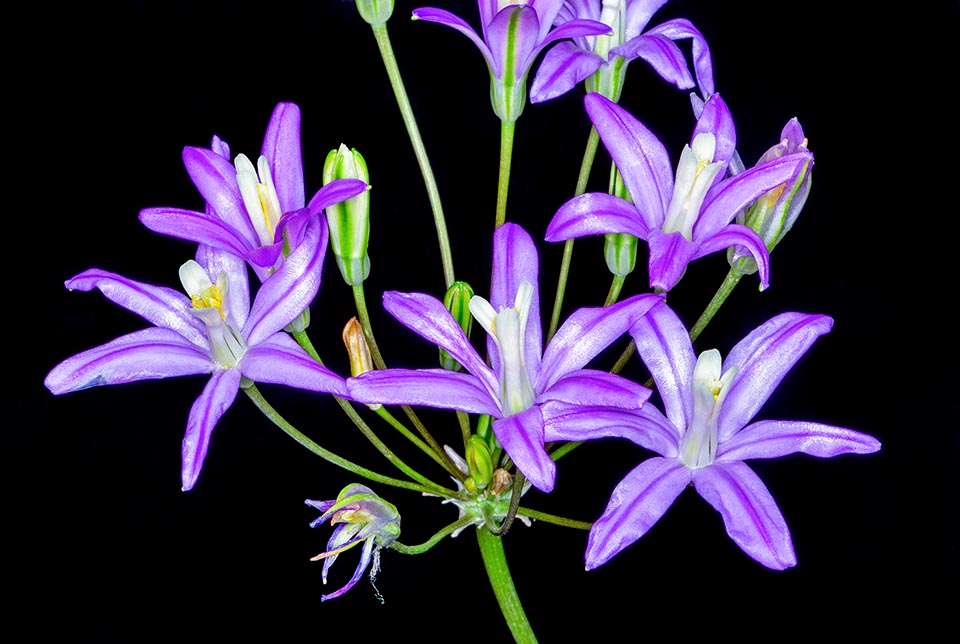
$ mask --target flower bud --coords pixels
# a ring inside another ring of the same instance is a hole
[[[369,236],[369,219],[370,205],[369,190],[356,196],[326,208],[325,212],[329,229],[330,242],[338,266],[345,281],[352,286],[360,285],[369,275],[370,263],[367,251]],[[342,143],[338,150],[332,150],[326,158],[323,171],[323,183],[326,185],[337,179],[358,179],[369,183],[369,175],[365,160],[355,149],[349,149]]]
[[[455,281],[449,288],[443,298],[444,304],[458,323],[465,334],[469,339],[473,321],[473,317],[469,309],[469,302],[475,293],[468,283],[461,281]],[[462,366],[442,348],[439,349],[441,367],[447,370],[454,371],[462,370]]]
[[[485,489],[489,484],[493,477],[494,468],[489,448],[485,440],[479,436],[473,434],[467,442],[465,453],[470,476],[473,480],[474,485],[479,489]]]
[[[370,349],[363,331],[362,327],[356,317],[352,317],[345,326],[342,333],[342,338],[348,353],[352,377],[374,370]],[[368,407],[373,410],[379,409],[382,405],[378,404],[369,404]]]
[[[794,117],[784,128],[781,134],[781,142],[771,148],[759,159],[757,166],[788,155],[801,154],[808,157],[807,161],[798,166],[798,171],[791,180],[767,192],[735,216],[735,221],[752,229],[760,235],[770,252],[791,228],[802,210],[810,190],[813,158],[807,147],[807,140],[798,121]],[[754,274],[757,270],[757,266],[750,253],[741,247],[735,246],[728,249],[728,262],[735,271],[742,274]]]
[[[613,274],[622,278],[628,275],[635,269],[638,243],[638,238],[628,233],[612,233],[605,234],[604,253],[608,269]],[[611,185],[610,194],[632,202],[619,172],[614,169],[611,178]]]
[[[379,26],[385,24],[392,15],[394,8],[394,0],[356,0],[356,4],[361,17],[372,26]]]

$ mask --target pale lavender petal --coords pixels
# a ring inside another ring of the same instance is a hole
[[[262,146],[261,153],[266,159],[270,168],[280,205],[281,213],[285,213],[303,208],[305,204],[304,185],[301,150],[301,116],[299,107],[295,103],[283,102],[277,104],[269,121]]]
[[[239,234],[236,229],[219,218],[208,214],[183,209],[159,207],[143,209],[139,214],[140,221],[150,230],[185,240],[208,245],[241,256],[246,256],[252,249],[250,242]]]
[[[497,417],[501,415],[499,403],[475,376],[441,369],[415,370],[397,368],[369,372],[347,379],[346,383],[351,398],[362,403],[378,403],[392,405],[419,405],[447,409],[454,409],[471,413],[485,414]]]
[[[652,405],[646,403],[641,410],[616,409],[550,402],[540,406],[544,421],[544,439],[547,443],[559,441],[582,441],[601,438],[624,438],[666,457],[676,457],[679,452],[679,434],[676,427]]]
[[[810,347],[818,337],[830,331],[834,320],[824,315],[808,315],[792,312],[778,315],[751,332],[732,349],[723,362],[724,372],[732,366],[738,366],[737,376],[731,382],[718,419],[719,439],[722,444],[753,418],[786,374]]]
[[[310,216],[303,240],[284,260],[279,269],[262,284],[253,303],[247,323],[243,330],[248,345],[253,346],[285,327],[309,306],[319,289],[322,265],[326,248],[328,235],[326,220],[320,216]]]
[[[429,341],[444,349],[480,381],[494,397],[499,390],[498,379],[473,347],[456,321],[443,304],[437,299],[425,294],[388,291],[383,294],[383,303],[386,310],[404,325]]]
[[[681,320],[665,302],[651,308],[632,328],[630,332],[636,344],[638,354],[652,375],[663,403],[667,416],[676,428],[686,428],[692,420],[693,404],[691,392],[694,369],[697,359],[686,328]]]
[[[617,339],[621,337],[653,306],[663,300],[659,295],[641,294],[605,307],[580,308],[568,317],[558,330],[547,347],[534,387],[538,393],[544,392],[562,377],[582,368]]]
[[[259,238],[248,215],[236,178],[237,172],[235,166],[214,151],[196,147],[185,147],[182,157],[187,171],[193,182],[209,206],[230,226],[247,239],[249,247],[259,246]]]
[[[661,227],[673,192],[674,170],[664,146],[655,135],[624,109],[598,93],[589,93],[584,100],[586,109],[604,144],[617,166],[637,210],[644,215],[650,228]]]
[[[580,405],[592,405],[625,409],[639,409],[650,396],[651,391],[645,387],[625,378],[608,372],[586,369],[579,369],[560,378],[546,390],[537,396],[537,402],[556,401]]]
[[[718,94],[713,94],[705,103],[698,119],[690,140],[691,146],[696,136],[702,133],[708,133],[713,134],[716,140],[716,147],[713,158],[714,162],[728,162],[735,152],[736,144],[736,134],[732,116],[727,106]]]
[[[170,288],[155,286],[129,279],[119,275],[98,269],[90,269],[65,282],[67,288],[72,290],[89,291],[96,287],[111,301],[139,315],[154,325],[170,329],[198,347],[206,350],[209,345],[204,325],[191,311],[192,307],[190,300],[185,294]]]
[[[683,275],[689,262],[695,257],[698,250],[698,244],[688,240],[679,232],[664,233],[658,229],[650,229],[647,239],[649,250],[648,268],[650,288],[668,291],[673,288]]]
[[[558,22],[556,19],[566,1],[564,0],[527,0],[527,4],[531,6],[536,10],[540,26],[539,40],[543,40],[554,24],[561,25],[567,22],[562,20]]]
[[[308,207],[311,214],[320,213],[329,206],[339,203],[363,193],[370,186],[360,179],[337,179],[322,187],[310,200]]]
[[[615,488],[603,514],[593,525],[589,535],[586,553],[586,570],[594,569],[610,560],[614,556],[641,537],[656,523],[691,481],[691,471],[675,458],[654,457],[645,461],[631,471]]]
[[[587,19],[577,19],[566,22],[561,25],[556,27],[541,39],[541,48],[559,40],[564,39],[586,36],[593,36],[606,35],[611,33],[611,28],[607,25],[601,22]]]
[[[349,397],[344,379],[314,360],[286,333],[277,333],[247,350],[237,366],[244,376],[255,382],[278,384],[301,389],[329,393],[342,397]]]
[[[490,49],[471,26],[460,18],[445,10],[431,7],[418,8],[412,12],[412,19],[421,20],[442,24],[452,28],[467,36],[481,52],[489,67],[494,70],[498,70]]]
[[[201,349],[185,340],[182,336],[166,328],[153,327],[119,337],[107,343],[72,356],[54,367],[45,378],[44,384],[53,393],[57,395],[96,386],[118,384],[137,381],[208,373],[216,367],[207,350]]]
[[[602,57],[591,51],[585,51],[572,42],[566,41],[557,44],[546,53],[531,84],[530,97],[532,104],[549,100],[565,93],[599,69],[605,61]]]
[[[794,177],[800,165],[812,159],[812,155],[798,153],[785,156],[746,170],[713,186],[706,196],[693,231],[693,239],[707,239],[735,218],[737,213],[749,205],[760,196],[786,182]]]
[[[543,419],[539,407],[535,406],[522,412],[494,421],[492,425],[494,433],[500,444],[509,455],[518,469],[538,490],[547,493],[553,490],[556,474],[556,465],[544,449],[544,428]]]
[[[626,9],[625,32],[628,39],[630,39],[641,33],[647,26],[654,13],[660,9],[668,0],[632,0],[626,3]]]
[[[681,49],[668,38],[648,32],[630,40],[622,45],[611,50],[611,54],[620,55],[628,60],[641,59],[645,61],[665,80],[673,84],[680,89],[689,89],[695,87],[695,82],[689,71],[686,59]]]
[[[759,477],[742,461],[718,463],[693,471],[693,482],[699,494],[721,514],[729,536],[743,551],[762,564],[773,569],[782,570],[796,565],[796,558],[787,525],[776,503]]]
[[[628,233],[645,240],[654,218],[645,216],[638,211],[637,207],[624,199],[604,193],[587,193],[572,198],[560,207],[546,229],[545,241],[555,242],[589,235],[613,233]],[[660,223],[655,223],[653,227],[658,227]]]
[[[757,458],[772,458],[794,453],[800,453],[826,458],[848,453],[863,454],[877,452],[880,448],[880,442],[871,436],[845,428],[818,423],[801,421],[760,421],[743,428],[729,439],[719,445],[716,457],[717,461],[739,461]]]
[[[222,273],[227,274],[228,284],[226,291],[225,313],[241,330],[246,322],[249,313],[250,301],[249,279],[245,262],[242,258],[230,253],[201,244],[198,248],[195,259],[207,272],[211,277],[216,279]]]
[[[712,64],[712,58],[706,40],[700,31],[687,19],[679,18],[667,21],[649,30],[649,34],[661,34],[673,40],[686,39],[691,39],[691,51],[694,62],[694,68],[698,84],[705,99],[715,92]]]
[[[512,223],[505,223],[496,229],[494,233],[493,260],[490,303],[495,311],[514,306],[517,292],[521,283],[527,281],[533,288],[533,294],[526,325],[524,341],[524,357],[527,370],[536,374],[540,364],[542,348],[542,335],[538,281],[539,263],[536,247],[531,237],[522,227]],[[494,340],[488,336],[487,346],[491,367],[495,373],[499,373],[499,357]]]
[[[187,491],[193,488],[199,475],[207,453],[212,432],[216,424],[233,402],[239,389],[241,375],[238,369],[218,369],[213,372],[209,381],[191,408],[186,431],[182,444],[182,490]]]
[[[710,237],[699,241],[700,246],[690,259],[692,260],[716,252],[724,250],[732,246],[740,246],[747,250],[756,262],[758,268],[761,291],[769,287],[769,253],[764,242],[755,231],[746,226],[731,223],[721,229]]]
[[[509,81],[517,81],[528,73],[532,60],[540,50],[539,32],[540,26],[536,11],[528,5],[513,5],[506,8],[498,13],[491,22],[487,24],[484,37],[490,49],[491,54],[496,63],[492,68],[495,77]],[[511,72],[511,78],[506,78],[507,72]]]

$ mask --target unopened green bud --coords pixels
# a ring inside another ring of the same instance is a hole
[[[325,212],[329,229],[330,243],[338,266],[345,281],[352,286],[360,285],[369,275],[370,261],[367,252],[369,236],[369,223],[370,203],[369,190],[356,196],[326,208]],[[368,170],[364,158],[354,149],[349,149],[341,143],[339,149],[331,151],[326,158],[323,171],[323,183],[326,185],[337,179],[359,179],[369,184]]]
[[[455,281],[449,288],[443,298],[444,304],[451,313],[465,334],[469,339],[473,321],[473,317],[469,309],[469,302],[475,293],[468,283],[461,281]],[[452,371],[462,370],[462,365],[447,353],[444,349],[440,348],[440,363],[442,368]]]
[[[392,15],[394,8],[394,0],[356,0],[356,4],[360,14],[363,19],[372,26],[379,26],[385,24]]]
[[[465,452],[469,472],[475,486],[479,489],[485,489],[489,484],[493,477],[494,468],[489,448],[485,440],[477,435],[472,435],[468,441]]]
[[[638,243],[637,237],[628,233],[611,233],[605,235],[604,253],[608,269],[613,274],[619,277],[624,277],[628,275],[635,269]],[[610,183],[610,194],[631,201],[628,192],[620,174],[616,169],[612,169]]]

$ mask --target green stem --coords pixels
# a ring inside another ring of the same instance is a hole
[[[528,517],[532,519],[566,527],[586,530],[590,530],[593,524],[589,522],[578,521],[545,513],[520,506],[518,509],[518,515]],[[574,445],[579,445],[579,442]]]
[[[386,476],[365,468],[339,456],[320,446],[298,430],[278,413],[263,397],[253,383],[243,388],[245,392],[263,414],[278,427],[307,449],[325,460],[346,470],[376,482],[410,490],[447,497],[454,497],[458,494],[428,481],[424,484],[414,483]]]
[[[477,529],[477,535],[478,543],[487,573],[490,582],[505,620],[517,644],[533,643],[537,641],[520,601],[508,567],[501,537],[493,534],[485,529]]]
[[[512,153],[515,129],[515,121],[505,121],[501,120],[501,135],[500,158],[495,228],[505,223],[505,216],[512,161]]]
[[[719,288],[699,318],[695,323],[690,332],[690,336],[691,340],[695,340],[703,331],[732,292],[741,279],[743,274],[730,270]]]
[[[466,516],[445,527],[439,531],[424,543],[413,546],[409,546],[396,542],[391,543],[389,547],[403,554],[421,554],[427,551],[448,535],[456,531],[464,528],[474,523],[475,518],[470,516]]]
[[[611,284],[604,306],[608,306],[616,302],[618,298],[625,280],[625,276],[614,275]]]
[[[389,424],[396,429],[405,437],[447,471],[451,475],[461,480],[465,477],[450,461],[439,454],[422,440],[415,435],[398,420],[384,407],[380,406],[375,410],[378,415]]]
[[[399,70],[387,30],[386,23],[372,28],[399,108],[421,171],[434,218],[440,250],[445,282],[447,289],[455,281],[452,256],[444,216],[437,186],[427,154]]]
[[[554,304],[546,340],[548,343],[553,336],[559,324],[559,317],[568,277],[573,248],[574,239],[569,239],[565,241]],[[585,192],[591,170],[600,139],[596,128],[591,126],[590,132],[582,161],[574,197]]]

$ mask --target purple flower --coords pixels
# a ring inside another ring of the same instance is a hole
[[[288,224],[305,225],[302,215],[320,213],[327,207],[362,193],[369,186],[361,180],[349,179],[333,181],[317,192],[306,207],[300,141],[300,109],[294,103],[279,103],[273,111],[264,139],[261,154],[255,165],[243,154],[238,154],[233,165],[229,160],[229,149],[224,142],[215,138],[213,148],[186,147],[182,155],[186,170],[207,204],[207,212],[163,207],[143,209],[139,219],[153,231],[211,246],[247,259],[262,281],[279,264],[283,250],[283,229]]]
[[[251,308],[245,263],[238,257],[201,245],[196,261],[190,260],[180,268],[181,279],[189,297],[175,290],[142,283],[98,269],[90,269],[65,282],[66,288],[87,291],[97,288],[111,301],[142,316],[155,326],[123,336],[72,357],[57,365],[44,380],[48,389],[57,395],[96,386],[197,374],[210,374],[210,379],[191,409],[183,442],[182,481],[184,491],[193,487],[200,472],[214,427],[233,402],[244,378],[257,382],[272,383],[347,396],[344,380],[310,358],[287,334],[280,331],[306,308],[317,292],[327,239],[326,223],[317,215],[310,217],[301,238],[281,267],[262,284]]]
[[[691,39],[696,82],[705,99],[715,92],[710,51],[702,34],[686,19],[674,19],[647,29],[651,17],[668,0],[566,0],[553,22],[558,26],[575,19],[597,20],[611,26],[612,34],[596,36],[579,36],[556,45],[545,56],[531,85],[531,102],[538,103],[562,95],[585,79],[587,92],[596,91],[617,102],[620,96],[628,63],[637,58],[643,59],[665,80],[682,89],[691,89],[695,84],[684,55],[675,40]]]
[[[372,561],[371,580],[375,577],[379,567],[379,549],[393,543],[400,534],[400,515],[395,506],[378,497],[370,488],[360,484],[350,484],[343,488],[336,500],[325,501],[305,500],[306,504],[324,513],[312,522],[309,527],[316,527],[329,520],[331,524],[338,524],[327,544],[327,551],[312,558],[312,562],[325,559],[322,574],[323,584],[327,583],[328,571],[341,553],[363,542],[363,547],[359,563],[351,579],[339,590],[321,597],[321,602],[341,596],[354,586]]]
[[[787,313],[776,316],[750,333],[732,349],[724,362],[716,349],[703,352],[697,358],[681,320],[665,305],[653,307],[631,330],[638,352],[657,383],[666,415],[650,403],[637,412],[623,412],[618,423],[597,428],[595,436],[621,436],[662,455],[642,462],[617,485],[604,512],[591,528],[586,555],[586,569],[595,569],[645,534],[689,484],[722,515],[728,535],[743,551],[768,568],[784,569],[797,564],[787,524],[765,485],[743,461],[754,458],[772,458],[798,452],[825,458],[847,453],[867,454],[880,450],[880,443],[870,436],[840,427],[805,421],[751,421],[785,375],[819,336],[829,331],[833,320],[827,316]],[[547,439],[569,438],[563,424],[580,421],[574,416],[553,423],[556,433],[547,432]]]
[[[697,122],[690,144],[684,147],[675,174],[664,146],[649,130],[622,108],[600,94],[592,93],[584,97],[587,111],[622,176],[631,200],[600,193],[587,193],[570,200],[558,210],[546,231],[547,241],[558,241],[593,234],[628,233],[646,241],[649,247],[649,276],[651,288],[668,291],[679,281],[690,261],[732,246],[743,247],[757,263],[762,288],[769,286],[769,254],[763,240],[749,227],[731,222],[736,214],[759,197],[794,177],[802,164],[813,161],[810,153],[797,153],[770,160],[735,176],[721,179],[735,148],[735,132],[731,116],[719,93],[710,96]]]
[[[491,301],[474,295],[469,305],[473,315],[488,332],[487,350],[490,366],[479,355],[444,304],[432,296],[416,293],[386,292],[383,299],[385,308],[403,324],[443,349],[466,369],[466,374],[440,369],[392,369],[368,372],[346,381],[353,398],[366,403],[421,405],[491,415],[496,438],[525,477],[539,489],[549,493],[555,483],[555,464],[544,449],[545,414],[589,406],[595,418],[603,419],[610,409],[639,409],[650,393],[647,389],[611,373],[582,368],[628,329],[661,297],[643,294],[604,308],[581,308],[569,317],[543,351],[539,306],[537,251],[529,235],[516,224],[505,224],[496,229],[494,236],[494,262]]]
[[[500,119],[506,122],[513,122],[521,115],[526,99],[526,79],[534,60],[545,47],[561,39],[610,33],[608,25],[592,20],[570,20],[552,30],[554,20],[562,6],[564,0],[531,0],[524,2],[513,0],[478,0],[482,30],[482,37],[465,21],[445,10],[427,7],[416,9],[412,18],[443,24],[453,28],[465,35],[479,48],[487,63],[491,78],[491,99],[494,111]]]

